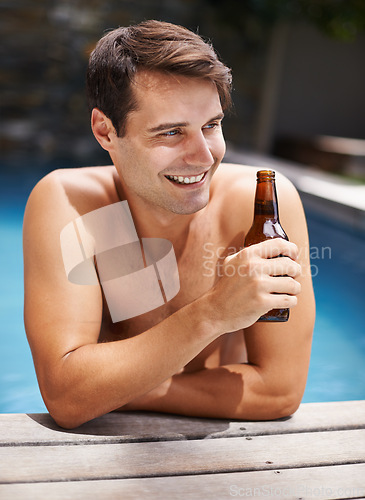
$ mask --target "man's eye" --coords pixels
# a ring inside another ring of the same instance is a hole
[[[177,130],[173,130],[167,131],[160,135],[164,136],[171,137],[179,134],[179,130],[175,129]]]
[[[215,122],[211,123],[205,126],[204,129],[209,130],[214,129],[220,126],[220,122]]]

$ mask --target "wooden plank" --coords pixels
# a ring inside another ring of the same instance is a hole
[[[4,447],[0,448],[0,483],[87,480],[196,474],[304,467],[335,464],[360,463],[365,462],[365,430],[352,430],[328,432],[246,437],[203,440],[172,441],[143,443],[97,444],[74,446],[64,446]]]
[[[238,421],[198,418],[190,418],[182,416],[140,412],[110,413],[85,424],[74,430],[69,431],[59,428],[48,414],[0,414],[0,446],[3,445],[64,444],[135,442],[143,441],[196,439],[250,436],[274,434],[319,431],[336,429],[343,430],[365,428],[365,401],[348,401],[350,402],[320,403],[312,403],[302,404],[296,414],[289,418],[264,422]]]
[[[119,497],[125,500],[138,500],[145,498],[152,500],[168,499],[173,500],[185,499],[190,500],[199,500],[203,499],[222,500],[234,497],[240,498],[247,497],[263,497],[310,500],[357,498],[365,497],[365,464],[316,467],[289,469],[186,476],[109,480],[45,483],[33,483],[0,485],[0,498],[8,498],[14,500],[63,500],[67,498],[74,500],[80,500],[94,498],[101,498],[105,500],[114,500]]]

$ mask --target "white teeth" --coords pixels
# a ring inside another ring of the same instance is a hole
[[[196,183],[201,181],[204,176],[204,173],[197,176],[187,177],[172,175],[167,175],[166,177],[169,179],[174,181],[178,183],[185,184]]]

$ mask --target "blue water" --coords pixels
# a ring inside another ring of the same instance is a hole
[[[365,399],[365,331],[364,326],[365,240],[332,225],[308,212],[308,221],[312,259],[312,268],[317,307],[317,312],[312,353],[307,386],[303,402],[334,401]],[[18,177],[16,186],[13,179],[2,179],[0,197],[0,274],[1,278],[0,293],[0,412],[42,412],[46,410],[39,392],[30,351],[23,326],[23,278],[22,255],[22,221],[25,203],[31,187],[37,179]]]
[[[21,412],[39,412],[46,411],[38,388],[31,355],[25,335],[23,323],[23,285],[22,242],[22,221],[25,203],[25,189],[22,196],[11,197],[2,182],[0,204],[0,325],[0,412],[12,413]]]
[[[318,266],[318,274],[313,279],[317,310],[310,367],[307,385],[303,401],[308,402],[365,399],[365,331],[364,320],[365,298],[365,234],[361,237],[349,233],[342,228],[331,226],[328,221],[307,213],[311,248],[330,248],[324,252],[324,258],[311,258],[312,267]],[[312,275],[317,271],[314,267]]]

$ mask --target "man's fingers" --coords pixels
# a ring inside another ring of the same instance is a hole
[[[301,266],[296,262],[290,258],[286,257],[278,257],[274,259],[268,260],[265,264],[265,271],[271,276],[284,276],[286,275],[295,278],[301,274]]]
[[[272,238],[274,239],[267,240],[257,244],[246,247],[246,251],[251,254],[255,254],[265,259],[277,257],[280,255],[284,255],[294,260],[298,258],[299,251],[297,245],[281,238]]]
[[[301,291],[301,284],[297,281],[290,277],[285,276],[281,277],[272,277],[268,278],[267,285],[268,289],[266,290],[270,293],[283,294],[294,295],[298,295]]]
[[[289,276],[293,278],[301,275],[301,265],[289,257],[263,258],[256,255],[245,255],[235,254],[226,258],[225,262],[230,268],[230,275],[239,274],[239,276],[261,276],[265,275],[278,277],[279,276]]]
[[[268,305],[269,305],[268,311],[272,309],[282,309],[291,308],[296,306],[298,302],[297,296],[295,295],[290,295],[284,294],[286,295],[276,294],[271,294],[269,297],[268,301]]]

